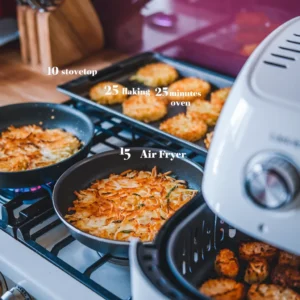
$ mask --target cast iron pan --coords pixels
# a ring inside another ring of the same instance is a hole
[[[32,170],[16,172],[0,172],[0,188],[20,188],[37,186],[51,182],[56,181],[62,173],[75,163],[86,157],[90,149],[94,131],[94,127],[92,122],[86,115],[79,111],[65,105],[45,103],[25,103],[23,104],[9,105],[0,108],[0,132],[5,130],[10,126],[20,127],[26,125],[38,125],[44,128],[61,128],[75,135],[83,144],[82,148],[75,154],[69,158],[56,164],[41,168]]]
[[[86,159],[78,163],[69,169],[60,177],[55,186],[52,199],[55,210],[61,220],[69,229],[74,238],[89,247],[103,254],[109,254],[115,257],[122,258],[128,258],[129,242],[112,240],[96,237],[80,230],[76,228],[65,220],[64,216],[68,213],[68,209],[76,198],[73,192],[87,188],[93,182],[98,179],[106,178],[113,173],[118,174],[128,169],[139,170],[150,170],[156,165],[159,172],[165,172],[170,171],[179,178],[187,181],[189,187],[200,191],[200,187],[203,171],[200,166],[186,159],[176,158],[172,161],[162,158],[151,158],[145,159],[140,157],[143,150],[157,152],[161,150],[146,148],[132,148],[130,151],[131,155],[131,159],[125,160],[120,154],[120,149],[99,154]]]

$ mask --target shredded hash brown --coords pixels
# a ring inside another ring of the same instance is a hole
[[[124,86],[120,84],[115,82],[105,81],[106,82],[101,82],[97,84],[91,88],[89,93],[90,97],[92,100],[104,105],[111,105],[115,104],[122,103],[127,99],[127,95],[123,93]]]
[[[202,120],[191,115],[187,115],[183,113],[174,116],[168,119],[161,123],[159,129],[173,135],[186,140],[193,142],[198,140],[202,138],[206,133],[208,128],[206,123]]]
[[[214,126],[216,123],[219,117],[220,113],[219,109],[213,105],[212,104],[212,103],[205,100],[197,99],[187,108],[187,114],[200,119],[204,121],[208,126]]]
[[[167,64],[163,63],[152,63],[144,66],[139,69],[135,75],[130,78],[131,80],[135,80],[144,84],[151,87],[156,87],[161,86],[168,85],[173,82],[178,78],[178,73],[175,68]]]
[[[210,92],[211,88],[211,84],[206,81],[199,78],[190,77],[186,77],[186,78],[181,79],[173,83],[169,86],[169,91],[168,91],[170,96],[168,96],[170,102],[171,101],[191,101],[191,102],[198,98],[205,99],[207,95]],[[188,96],[181,96],[176,94],[176,92],[185,92],[187,93],[192,92],[196,93],[196,92],[200,93],[200,95]]]
[[[227,98],[228,98],[229,94],[231,90],[231,87],[225,87],[227,88],[222,88],[212,93],[211,94],[211,102],[215,107],[219,107],[220,111],[221,110],[225,103]]]
[[[127,100],[123,103],[123,113],[135,119],[143,121],[147,123],[151,122],[156,121],[164,117],[167,113],[167,106],[163,99],[157,97],[153,91],[151,91],[150,95],[133,95]]]
[[[197,191],[189,188],[184,180],[178,180],[170,176],[171,171],[164,173],[158,173],[156,166],[150,171],[145,171],[129,170],[125,171],[119,175],[115,174],[111,174],[109,178],[98,180],[88,188],[75,193],[77,197],[65,218],[69,222],[77,228],[92,235],[103,238],[124,241],[128,241],[130,237],[136,237],[145,242],[152,241],[159,230],[166,220],[170,218],[174,213],[186,203],[193,198]]]
[[[34,169],[48,166],[59,162],[75,154],[81,148],[81,142],[74,136],[70,133],[66,132],[61,129],[44,129],[35,125],[30,125],[17,128],[12,126],[0,134],[0,171],[5,172],[14,172]]]

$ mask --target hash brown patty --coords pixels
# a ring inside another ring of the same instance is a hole
[[[239,283],[232,279],[226,278],[221,278],[219,279],[211,279],[202,284],[202,285],[199,290],[200,292],[214,300],[241,300],[244,298],[245,292],[245,288],[243,284]]]
[[[123,113],[128,116],[138,120],[146,122],[146,123],[156,121],[164,117],[167,113],[167,106],[164,100],[159,98],[160,97],[155,96],[154,92],[151,91],[150,95],[133,95],[127,100],[123,103]]]
[[[0,171],[5,172],[17,172],[35,169],[55,164],[75,154],[79,150],[82,145],[80,141],[72,134],[61,129],[43,129],[42,127],[35,125],[26,125],[28,126],[17,127],[11,126],[0,134]]]
[[[206,81],[198,78],[192,77],[186,77],[175,82],[169,86],[168,93],[168,97],[169,101],[193,101],[198,98],[205,99],[207,95],[210,92],[211,88],[211,84]],[[180,95],[180,93],[186,93],[187,95],[185,96]],[[194,95],[188,95],[190,93],[194,93]]]
[[[212,126],[215,125],[219,117],[220,113],[220,111],[211,103],[205,100],[200,99],[196,99],[190,106],[187,107],[187,114],[200,119],[204,121],[208,126]]]
[[[197,141],[203,137],[207,131],[207,126],[204,121],[196,118],[191,117],[183,113],[182,113],[168,119],[160,124],[160,130],[161,130],[178,137],[191,142]]]
[[[131,80],[135,80],[143,84],[148,86],[153,87],[165,86],[170,84],[175,81],[178,77],[178,73],[175,68],[167,64],[163,63],[151,63],[140,68],[135,75],[131,77]]]
[[[90,93],[89,94],[91,99],[99,104],[108,105],[118,104],[123,102],[127,99],[127,95],[123,94],[123,90],[124,86],[115,82],[105,81],[97,84],[90,89]]]
[[[288,288],[287,288],[272,284],[253,284],[250,288],[248,292],[247,299],[250,300],[300,300],[300,295]]]
[[[179,209],[196,195],[197,191],[189,188],[185,180],[175,178],[170,175],[172,172],[159,173],[156,167],[149,171],[137,170],[127,170],[119,174],[110,174],[108,178],[100,179],[92,183],[87,189],[75,192],[76,198],[73,202],[73,206],[68,209],[70,213],[65,216],[67,221],[77,228],[92,235],[102,238],[114,240],[127,241],[132,237],[138,238],[144,242],[152,241],[163,224]]]
[[[220,106],[219,107],[221,110],[226,101],[231,90],[231,87],[225,87],[227,88],[223,88],[216,90],[217,91],[211,93],[211,103],[216,106]]]

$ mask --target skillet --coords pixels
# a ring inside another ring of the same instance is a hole
[[[69,229],[73,237],[87,246],[103,254],[107,254],[119,258],[128,258],[129,242],[113,240],[97,237],[82,231],[76,228],[71,224],[65,220],[64,216],[68,213],[68,208],[72,206],[73,201],[77,198],[73,192],[88,188],[94,180],[106,178],[112,173],[119,174],[124,171],[129,169],[136,170],[150,170],[156,165],[159,172],[164,172],[171,171],[176,177],[187,181],[188,187],[200,191],[203,169],[195,163],[189,160],[180,158],[176,158],[172,161],[165,158],[140,158],[143,150],[154,152],[165,151],[152,148],[130,148],[131,158],[124,161],[124,157],[120,155],[120,150],[115,150],[102,153],[88,158],[76,164],[66,171],[59,179],[55,185],[52,198],[55,211],[60,219]],[[195,196],[191,201],[196,201],[199,197]],[[179,212],[185,205],[175,213]]]
[[[60,162],[49,166],[36,169],[16,172],[0,172],[0,188],[21,188],[37,186],[56,181],[62,173],[75,163],[87,156],[90,149],[94,131],[94,127],[92,122],[86,115],[79,111],[68,106],[50,103],[25,103],[21,104],[17,104],[0,107],[0,133],[12,125],[18,127],[35,124],[47,129],[58,128],[68,131],[78,138],[83,144],[80,150],[72,156]]]

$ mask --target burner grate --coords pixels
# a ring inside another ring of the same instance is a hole
[[[96,252],[82,245],[71,236],[66,228],[57,217],[53,208],[49,195],[41,200],[29,205],[24,205],[24,200],[29,198],[32,193],[24,193],[19,195],[7,202],[3,201],[0,196],[0,204],[2,204],[0,215],[0,227],[8,233],[14,236],[43,257],[57,266],[101,296],[106,299],[130,299],[130,290],[121,294],[116,290],[116,294],[110,291],[114,289],[97,280],[95,274],[103,270],[103,274],[107,275],[106,268],[110,267],[115,272],[118,267],[118,272],[129,275],[129,267],[123,262],[119,262],[114,258],[109,255],[103,255],[102,257]],[[93,141],[93,145],[91,149],[90,156],[102,152],[120,148],[121,147],[148,147],[161,148],[172,151],[187,153],[187,157],[204,166],[205,158],[202,152],[196,153],[194,150],[188,149],[184,146],[170,141],[164,138],[154,136],[150,133],[135,128],[130,125],[107,114],[101,112],[82,103],[70,100],[65,104],[71,106],[84,112],[91,118],[95,126],[95,135]],[[75,244],[82,249],[83,253],[90,259],[90,263],[83,265],[72,251],[69,251],[67,259],[63,256],[64,252]],[[53,237],[54,235],[54,239],[49,246],[49,242]],[[124,280],[117,280],[119,284]],[[129,284],[129,278],[125,278]],[[114,280],[109,280],[115,283],[115,277]],[[75,261],[69,262],[70,259]]]
[[[106,299],[117,300],[121,299],[101,286],[91,279],[93,273],[111,258],[108,254],[98,259],[90,265],[82,272],[73,267],[59,257],[60,252],[74,242],[76,240],[70,235],[68,235],[54,244],[50,250],[46,248],[39,239],[45,234],[55,229],[59,230],[59,225],[61,225],[61,221],[56,218],[45,225],[42,224],[48,221],[51,217],[56,216],[53,207],[40,215],[36,218],[29,221],[17,230],[17,238],[45,258],[70,275],[75,278]],[[41,223],[43,227],[32,233],[30,232],[37,227],[41,226]]]

